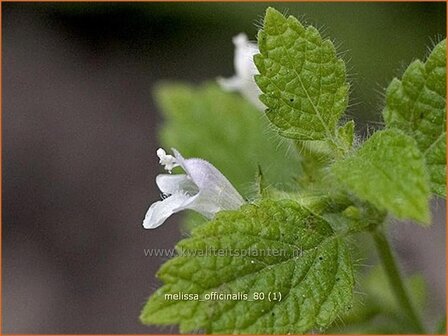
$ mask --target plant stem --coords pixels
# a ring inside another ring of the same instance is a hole
[[[391,287],[400,306],[409,318],[415,329],[420,334],[426,334],[420,317],[416,311],[410,299],[406,289],[390,245],[382,228],[379,227],[372,233],[378,253],[389,280]]]

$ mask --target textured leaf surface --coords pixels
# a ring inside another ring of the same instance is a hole
[[[446,39],[435,47],[425,63],[417,60],[410,64],[403,76],[402,80],[395,78],[388,87],[386,94],[386,107],[383,112],[384,118],[388,127],[399,128],[416,140],[419,148],[424,153],[430,174],[432,191],[442,196],[446,194],[445,184],[446,178]]]
[[[175,147],[186,157],[199,157],[207,160],[217,167],[235,186],[244,195],[249,195],[258,170],[258,164],[262,167],[266,180],[281,189],[290,186],[292,181],[299,173],[299,159],[296,153],[288,149],[288,144],[275,133],[269,126],[268,120],[254,107],[236,94],[224,92],[215,85],[206,85],[196,88],[180,84],[166,84],[159,87],[156,93],[157,100],[165,118],[161,131],[162,145],[168,148]]]
[[[349,86],[346,80],[346,71],[344,62],[336,56],[336,52],[333,44],[330,40],[322,38],[317,30],[313,26],[304,27],[293,15],[286,18],[275,9],[269,8],[266,13],[263,29],[259,31],[258,40],[260,52],[254,59],[260,75],[256,76],[256,81],[263,93],[260,97],[261,101],[268,107],[266,113],[271,122],[278,127],[283,136],[301,140],[319,140],[334,136],[337,123],[341,115],[347,107]]]
[[[198,330],[214,333],[270,333],[281,334],[306,332],[314,328],[326,327],[351,304],[354,281],[351,261],[348,249],[342,237],[337,236],[326,221],[290,200],[276,201],[265,200],[257,204],[246,205],[238,211],[221,212],[214,220],[194,230],[191,238],[181,241],[176,248],[184,254],[167,261],[157,275],[165,284],[151,296],[141,315],[141,320],[147,324],[179,324],[182,332]],[[248,300],[188,301],[171,301],[165,299],[165,294],[178,292],[204,294],[213,292],[224,293],[248,293]],[[234,251],[233,255],[220,256],[211,254],[199,256],[201,251],[212,250]],[[271,301],[267,299],[269,292],[281,293],[281,301]],[[266,293],[265,300],[253,301],[254,292]],[[277,255],[265,252],[269,249],[279,251]],[[243,251],[251,250],[251,255],[243,256]],[[235,255],[235,251],[240,251],[240,256]]]
[[[333,171],[339,180],[359,197],[373,204],[380,209],[389,211],[399,219],[412,219],[425,224],[429,224],[430,216],[428,201],[430,194],[429,183],[423,157],[416,144],[414,139],[397,130],[391,129],[377,132],[370,138],[363,145],[356,153],[344,160],[336,163],[333,167]]]

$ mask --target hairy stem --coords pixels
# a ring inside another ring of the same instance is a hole
[[[409,318],[414,327],[416,332],[420,334],[425,334],[425,331],[419,315],[416,311],[410,299],[406,289],[391,247],[382,228],[378,227],[374,232],[372,232],[376,247],[383,266],[389,279],[390,285],[400,306]]]

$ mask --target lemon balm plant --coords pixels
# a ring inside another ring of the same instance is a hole
[[[446,143],[446,45],[444,40],[436,45],[425,61],[417,60],[410,64],[400,79],[393,79],[386,91],[383,115],[386,126],[362,141],[354,132],[354,122],[343,116],[348,104],[350,90],[344,61],[338,57],[332,42],[323,38],[313,26],[304,27],[294,16],[287,17],[269,7],[258,35],[258,46],[247,41],[244,35],[236,36],[236,76],[197,88],[179,84],[164,84],[157,90],[157,97],[167,120],[160,133],[163,145],[177,148],[172,156],[161,149],[157,153],[168,174],[160,174],[155,181],[166,197],[150,206],[144,221],[145,229],[160,226],[173,213],[188,209],[202,214],[203,219],[190,212],[186,219],[192,235],[176,244],[178,255],[165,263],[157,274],[163,285],[152,294],[139,317],[144,324],[178,325],[181,332],[294,334],[316,332],[428,333],[435,330],[422,322],[422,283],[419,277],[403,278],[385,233],[385,228],[390,218],[411,220],[418,225],[428,226],[431,222],[429,203],[432,197],[445,197]],[[360,281],[354,267],[355,243],[360,233],[369,233],[376,247],[381,265]],[[365,294],[367,303],[361,305],[354,294],[355,283]],[[372,322],[373,317],[382,317],[382,329]],[[240,91],[241,95],[227,92],[232,90]],[[264,251],[278,251],[282,253],[260,253]]]

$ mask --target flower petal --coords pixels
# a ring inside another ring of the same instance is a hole
[[[164,199],[164,200],[153,203],[148,210],[146,214],[145,218],[143,222],[143,227],[146,229],[152,229],[156,228],[164,223],[166,219],[174,213],[175,213],[185,208],[183,206],[191,197],[185,194],[181,193],[176,193],[171,196]]]
[[[210,219],[218,212],[222,210],[236,209],[236,207],[228,208],[224,208],[218,205],[215,199],[208,197],[204,197],[202,193],[200,193],[192,197],[185,201],[183,205],[175,209],[175,213],[186,209],[190,209],[200,213],[206,218]]]
[[[177,174],[173,175],[169,174],[159,174],[156,178],[156,183],[162,193],[172,195],[179,192],[186,193],[192,195],[196,194],[200,191],[198,188],[188,176],[184,174]]]
[[[209,204],[209,206],[215,209],[237,209],[245,202],[238,192],[222,173],[210,163],[204,160],[195,158],[189,159],[184,159],[178,151],[174,148],[172,149],[178,163],[184,170],[194,183],[200,190],[197,196],[189,202],[199,202],[202,209],[202,204]]]
[[[235,46],[234,61],[235,75],[230,78],[218,78],[218,83],[224,91],[238,91],[256,107],[261,111],[264,111],[266,107],[259,99],[261,92],[254,80],[254,76],[258,74],[258,71],[253,60],[254,55],[259,53],[258,46],[254,43],[250,42],[245,34],[243,33],[237,35],[232,39]]]
[[[253,76],[258,73],[258,72],[253,60],[253,56],[259,52],[257,45],[253,43],[249,42],[248,37],[243,33],[241,33],[233,38],[233,42],[235,46],[234,65],[236,71],[236,75],[242,79],[248,81],[254,82]]]

